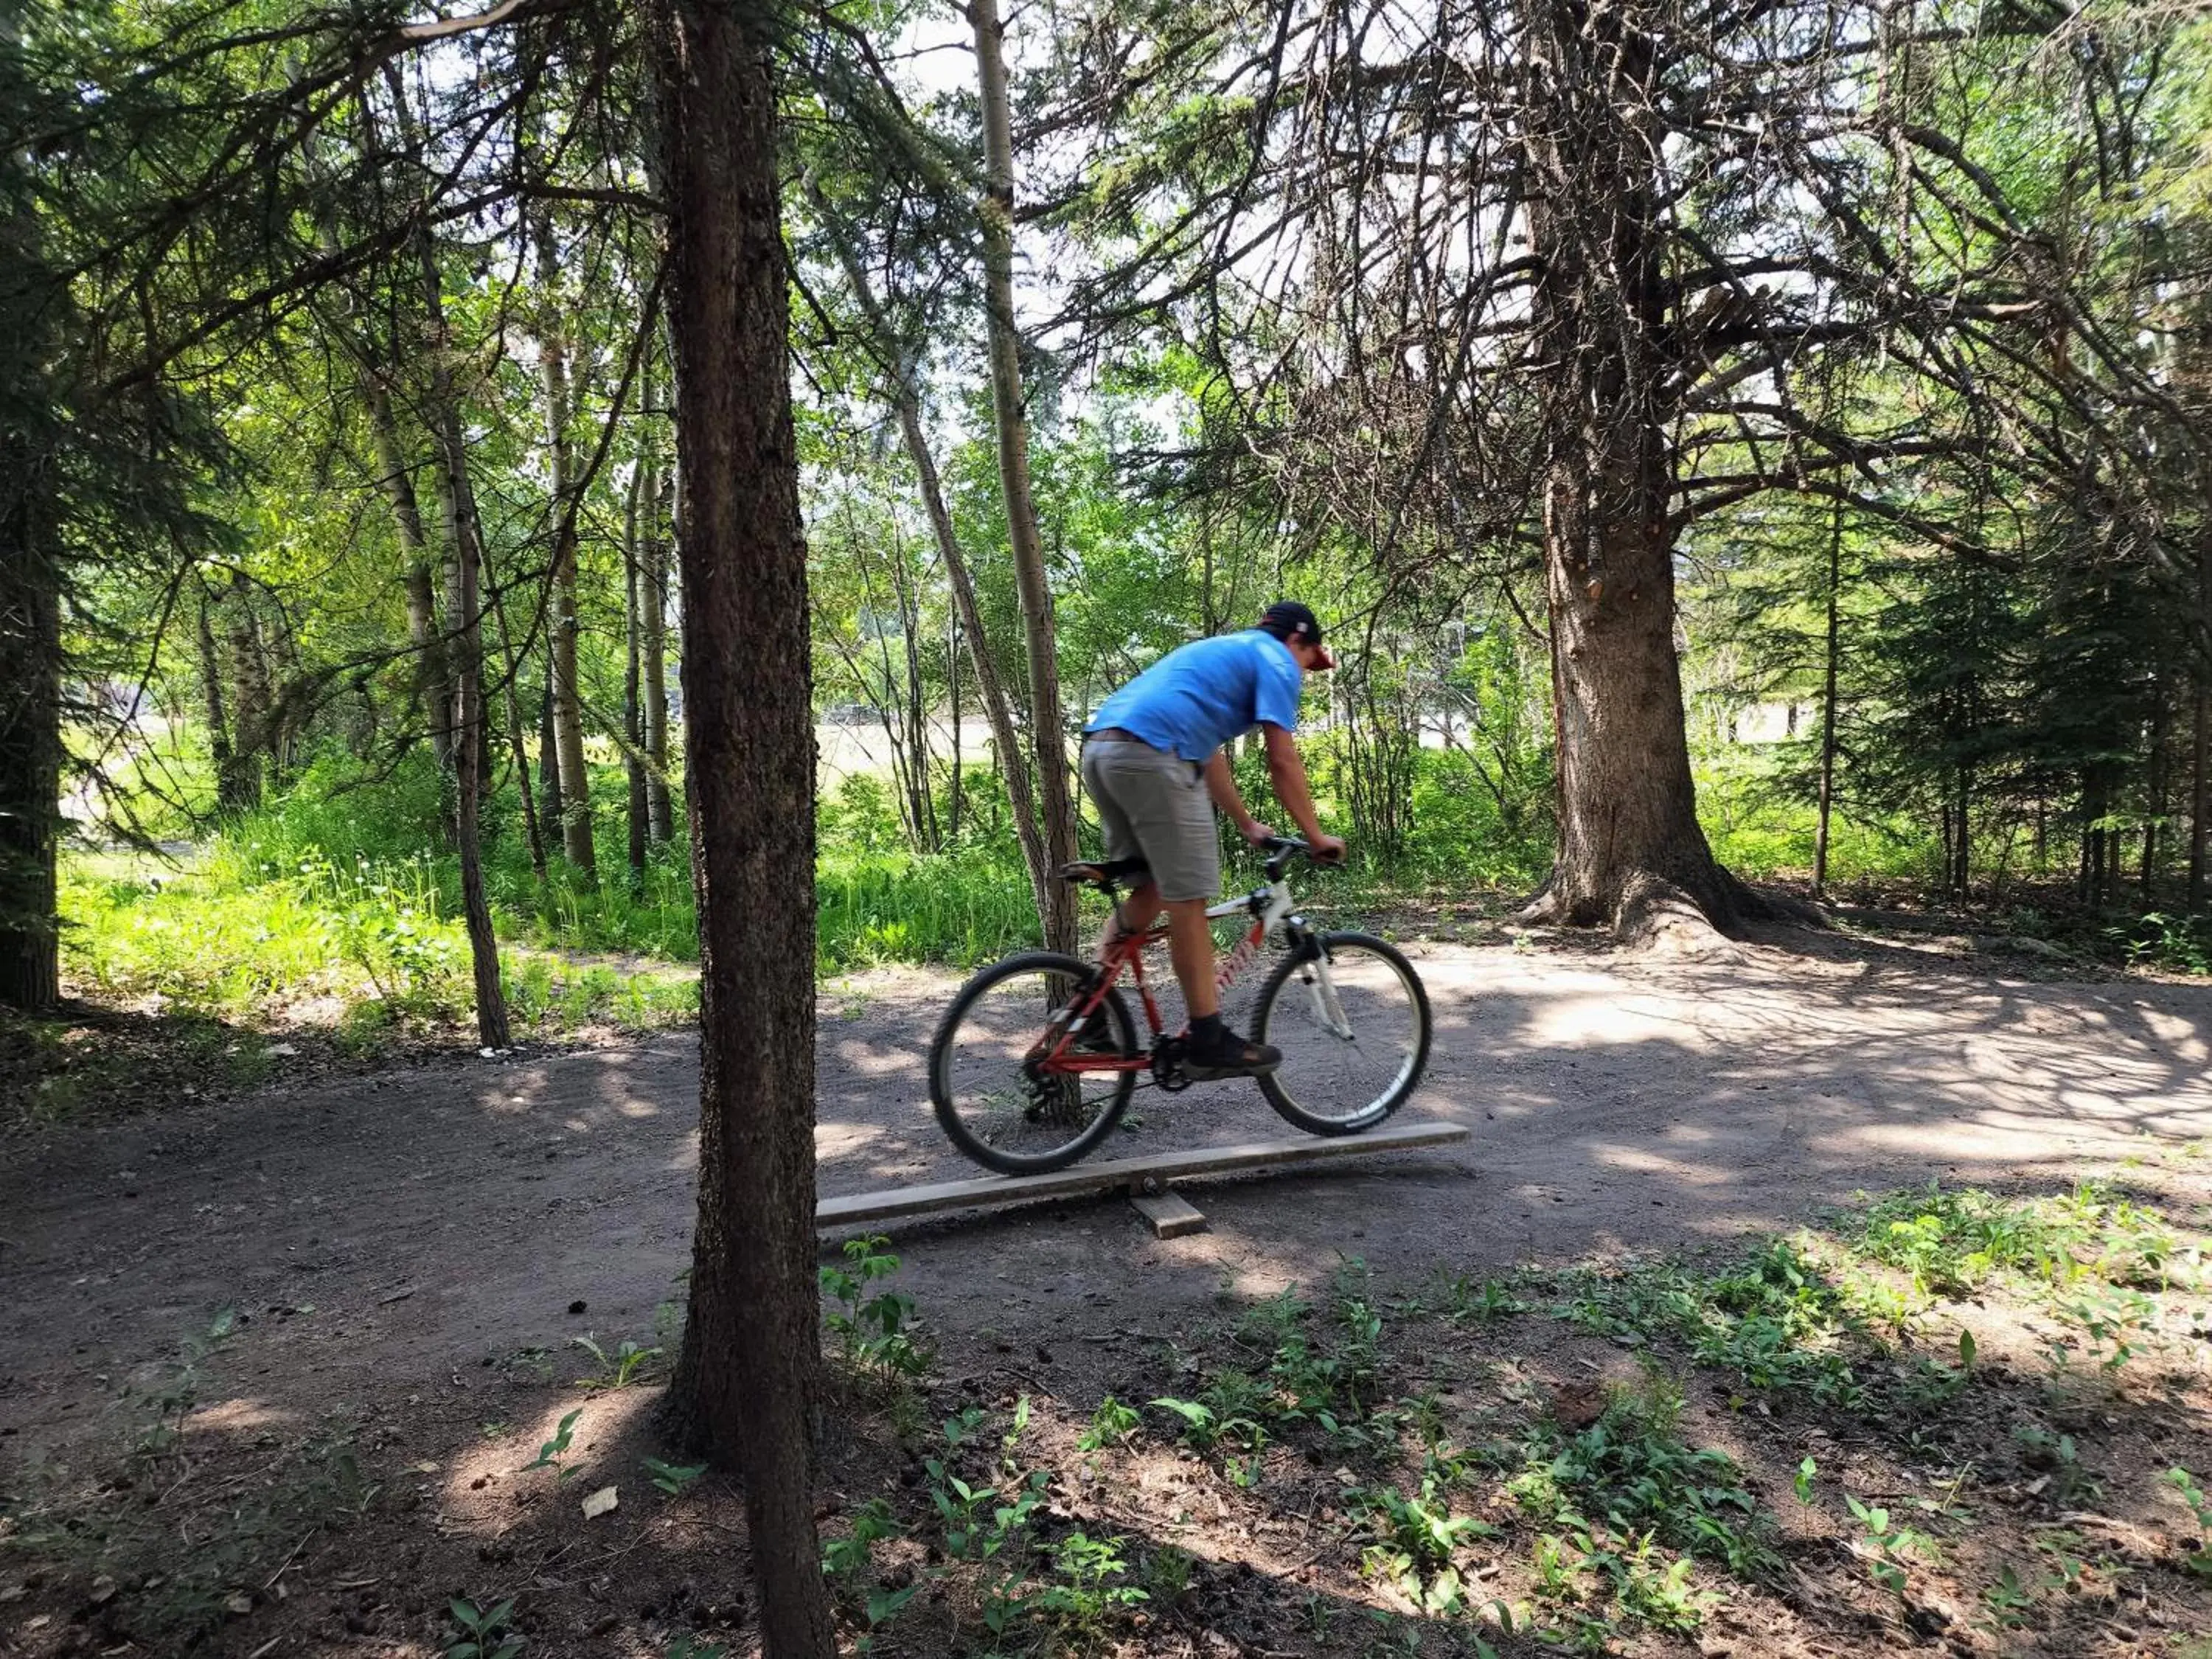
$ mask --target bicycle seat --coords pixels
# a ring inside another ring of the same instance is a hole
[[[1063,865],[1058,872],[1060,878],[1072,883],[1104,887],[1131,878],[1140,879],[1149,874],[1149,866],[1141,857],[1114,860],[1081,861]]]

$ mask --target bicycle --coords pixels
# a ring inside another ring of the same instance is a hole
[[[1036,1174],[1062,1168],[1096,1149],[1120,1121],[1142,1077],[1164,1092],[1177,1093],[1194,1081],[1183,1071],[1184,1034],[1167,1034],[1143,967],[1144,947],[1167,936],[1164,923],[1116,941],[1102,964],[1044,950],[1018,953],[978,972],[960,990],[933,1036],[928,1060],[932,1103],[946,1136],[971,1159],[1001,1174]],[[1355,1134],[1388,1119],[1417,1086],[1429,1053],[1432,1021],[1425,988],[1412,965],[1392,945],[1364,932],[1316,932],[1297,911],[1285,872],[1293,860],[1312,854],[1304,841],[1278,836],[1265,842],[1267,885],[1208,909],[1212,921],[1249,912],[1252,925],[1216,973],[1220,989],[1229,991],[1279,932],[1289,948],[1257,995],[1250,1036],[1282,1049],[1281,1065],[1255,1079],[1275,1112],[1296,1127],[1319,1135]],[[1060,879],[1100,888],[1118,910],[1121,884],[1143,880],[1146,863],[1134,859],[1064,866]],[[1151,1035],[1143,1049],[1118,982],[1126,972],[1135,984]],[[1306,994],[1284,995],[1294,981]]]

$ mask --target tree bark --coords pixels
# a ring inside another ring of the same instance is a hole
[[[668,543],[662,531],[668,517],[669,481],[662,460],[659,426],[664,410],[648,349],[641,405],[645,412],[647,494],[641,510],[641,695],[644,706],[643,749],[649,762],[646,781],[649,835],[653,844],[663,845],[672,840],[672,808],[669,786],[668,713],[665,669]]]
[[[830,1659],[836,1646],[814,1528],[809,1431],[821,1367],[814,1228],[814,766],[808,602],[788,374],[787,263],[781,233],[769,18],[749,1],[653,0],[649,15],[669,226],[668,276],[673,344],[688,783],[701,948],[702,1066],[699,1205],[686,1334],[665,1408],[675,1436],[736,1467],[742,1478],[765,1659]]]
[[[482,794],[477,783],[485,726],[482,691],[481,630],[479,611],[479,545],[471,533],[457,543],[451,611],[455,632],[450,653],[455,697],[454,763],[460,786],[455,790],[456,844],[459,858],[465,924],[471,947],[479,1042],[485,1049],[502,1050],[510,1045],[497,945],[484,888],[481,857],[480,823]]]
[[[264,758],[268,749],[272,711],[268,668],[247,584],[242,575],[234,572],[229,592],[228,624],[229,665],[233,678],[231,708],[233,718],[229,757],[218,779],[218,803],[225,811],[248,811],[260,805],[263,793]]]
[[[642,887],[649,838],[646,770],[642,759],[643,729],[641,701],[641,643],[640,515],[647,469],[641,461],[634,468],[627,495],[624,535],[624,630],[625,661],[622,715],[625,736],[624,761],[627,796],[628,863],[633,888]]]
[[[539,791],[539,822],[549,826],[560,824],[562,815],[562,788],[553,713],[554,696],[552,675],[549,666],[542,685],[538,727]]]
[[[1833,505],[1826,574],[1826,621],[1817,820],[1813,892],[1816,898],[1825,897],[1830,849],[1834,779],[1838,749],[1837,733],[1839,641],[1840,556],[1844,525],[1844,507],[1840,501]]]
[[[2185,902],[2191,914],[2202,914],[2206,908],[2208,879],[2212,878],[2207,854],[2212,852],[2212,522],[2201,530],[2197,550],[2198,609],[2194,632],[2195,660],[2191,791],[2191,820]]]
[[[562,785],[562,836],[566,857],[589,878],[597,873],[583,738],[581,702],[578,680],[577,541],[574,514],[564,510],[575,484],[566,341],[558,307],[559,266],[549,217],[541,216],[537,223],[540,317],[538,337],[545,404],[556,527],[550,579],[551,585],[550,659],[553,671],[555,730]]]
[[[520,661],[506,611],[503,585],[494,573],[491,580],[492,609],[499,633],[507,740],[513,758],[529,855],[536,881],[542,889],[549,879],[547,853],[534,798],[522,715]]]
[[[0,697],[0,1003],[34,1013],[50,1009],[59,1000],[57,858],[60,824],[61,690],[60,574],[45,530],[35,467],[27,444],[10,433],[0,450],[0,683],[8,694]]]
[[[218,779],[225,775],[230,763],[231,744],[222,690],[222,667],[213,627],[211,599],[204,586],[196,582],[197,594],[196,637],[202,684],[204,708],[210,759]]]
[[[414,654],[414,689],[419,713],[448,708],[451,701],[443,640],[439,629],[435,605],[435,557],[426,535],[410,471],[406,464],[388,392],[374,370],[364,362],[360,375],[379,471],[379,484],[392,510],[405,564],[403,574],[410,641]],[[434,756],[441,772],[451,767],[449,717],[432,716],[428,721]]]
[[[450,723],[454,773],[453,812],[456,847],[461,869],[465,922],[471,949],[480,1042],[486,1048],[504,1049],[510,1042],[498,952],[483,881],[480,834],[483,714],[479,611],[483,545],[453,369],[453,344],[443,307],[442,277],[428,226],[418,226],[416,238],[425,328],[428,422],[435,447],[434,471],[447,542],[448,669],[453,690]],[[395,99],[404,93],[394,76]]]
[[[1611,925],[1625,938],[1668,933],[1688,940],[1733,925],[1758,902],[1714,860],[1696,816],[1675,638],[1671,507],[1674,462],[1667,435],[1666,289],[1653,175],[1662,142],[1641,113],[1653,96],[1650,40],[1635,17],[1540,0],[1528,28],[1528,223],[1541,271],[1534,290],[1536,354],[1554,388],[1546,416],[1542,528],[1553,641],[1560,817],[1554,869],[1528,915],[1577,926]]]
[[[1024,615],[1036,793],[1047,872],[1079,856],[1061,720],[1054,612],[1030,484],[1018,338],[1012,301],[1014,178],[1002,28],[996,0],[970,0],[969,14],[975,40],[983,118],[987,187],[980,210],[984,246],[986,309],[999,465],[1017,583]],[[1048,948],[1071,952],[1078,950],[1076,901],[1073,888],[1048,875],[1040,907]],[[1020,764],[1017,750],[1006,751],[1009,776]]]

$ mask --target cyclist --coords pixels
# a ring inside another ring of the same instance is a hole
[[[1165,905],[1172,964],[1190,1017],[1186,1070],[1198,1079],[1266,1073],[1281,1063],[1274,1047],[1248,1042],[1224,1025],[1219,1012],[1212,934],[1204,912],[1219,892],[1219,851],[1212,809],[1226,812],[1249,842],[1263,843],[1274,833],[1253,816],[1237,789],[1224,744],[1257,726],[1263,736],[1274,793],[1322,862],[1340,860],[1345,842],[1319,828],[1304,765],[1293,741],[1304,674],[1335,666],[1313,611],[1303,604],[1285,600],[1270,605],[1253,629],[1191,642],[1167,654],[1104,701],[1085,731],[1081,765],[1083,781],[1101,816],[1109,860],[1143,858],[1150,872],[1109,922],[1101,955],[1119,938],[1145,930]]]

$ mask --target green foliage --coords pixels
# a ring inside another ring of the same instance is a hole
[[[640,1372],[663,1357],[663,1350],[657,1346],[643,1346],[631,1339],[622,1339],[611,1352],[597,1342],[593,1334],[590,1333],[571,1339],[571,1346],[584,1349],[600,1369],[597,1373],[578,1379],[579,1386],[617,1390],[629,1387],[636,1380]]]
[[[680,1498],[706,1474],[708,1466],[704,1464],[677,1466],[657,1458],[647,1457],[642,1463],[653,1486],[669,1497]]]
[[[555,1470],[556,1481],[564,1482],[577,1472],[574,1467],[563,1464],[559,1459],[571,1449],[574,1426],[583,1413],[581,1407],[569,1412],[560,1419],[554,1435],[542,1444],[533,1460],[522,1467],[523,1473],[546,1467]]]
[[[1749,1389],[1802,1391],[1819,1401],[1854,1410],[1865,1407],[1871,1397],[1852,1365],[1845,1344],[1862,1330],[1842,1296],[1796,1244],[1777,1239],[1733,1268],[1711,1276],[1667,1263],[1638,1263],[1613,1273],[1577,1267],[1553,1276],[1556,1312],[1583,1328],[1640,1346],[1665,1338],[1683,1344],[1698,1363],[1735,1371]]]
[[[1458,1606],[1462,1593],[1460,1578],[1451,1565],[1455,1552],[1466,1540],[1496,1535],[1496,1529],[1473,1516],[1452,1515],[1443,1483],[1433,1474],[1425,1474],[1417,1494],[1409,1498],[1391,1486],[1352,1488],[1345,1494],[1344,1506],[1369,1540],[1363,1550],[1363,1566],[1369,1573],[1394,1580],[1423,1607],[1440,1612]]]
[[[841,1356],[855,1376],[876,1384],[891,1385],[926,1374],[932,1361],[931,1350],[915,1337],[915,1306],[912,1297],[898,1291],[871,1288],[899,1270],[900,1261],[884,1235],[848,1240],[842,1248],[843,1266],[825,1266],[817,1270],[822,1290],[837,1304],[823,1322],[838,1342]]]
[[[2193,1275],[2201,1255],[2154,1212],[2125,1199],[2114,1199],[2099,1182],[2083,1182],[2065,1195],[2011,1200],[1977,1189],[1911,1188],[1878,1200],[1856,1218],[1856,1246],[1875,1259],[1909,1273],[1922,1290],[1954,1297],[1968,1294],[1996,1272],[2011,1272],[2063,1290],[2088,1275],[2118,1285],[2164,1289],[2179,1272]]]
[[[1101,1401],[1078,1441],[1079,1449],[1086,1452],[1097,1452],[1115,1444],[1125,1443],[1141,1425],[1140,1413],[1109,1395]]]
[[[1508,1492],[1539,1523],[1588,1528],[1597,1520],[1621,1536],[1649,1533],[1670,1547],[1712,1559],[1740,1578],[1770,1576],[1778,1563],[1770,1540],[1771,1523],[1744,1486],[1741,1472],[1726,1454],[1714,1449],[1692,1450],[1681,1441],[1675,1427],[1680,1402],[1670,1386],[1654,1377],[1638,1389],[1617,1391],[1597,1423],[1572,1434],[1545,1424],[1533,1431],[1524,1469],[1508,1484]]]
[[[1933,1562],[1939,1556],[1934,1540],[1924,1534],[1901,1524],[1893,1526],[1889,1512],[1885,1507],[1863,1505],[1857,1498],[1846,1494],[1846,1502],[1854,1518],[1859,1522],[1863,1533],[1851,1547],[1865,1563],[1869,1575],[1880,1587],[1901,1596],[1907,1586],[1907,1562],[1913,1558]]]
[[[449,1602],[450,1617],[462,1636],[445,1649],[446,1659],[511,1659],[525,1647],[525,1638],[511,1627],[515,1601],[512,1596],[489,1607],[480,1607],[472,1601],[457,1596]]]

